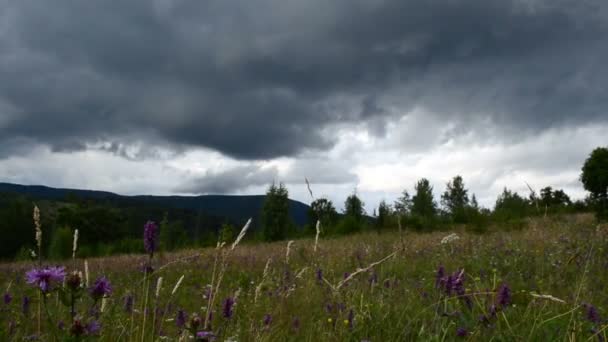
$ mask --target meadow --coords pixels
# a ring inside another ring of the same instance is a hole
[[[368,232],[333,238],[323,237],[270,243],[224,242],[213,248],[165,253],[156,249],[153,233],[147,226],[141,254],[81,260],[78,256],[65,262],[37,261],[0,264],[0,290],[5,292],[0,307],[0,341],[40,340],[47,341],[163,341],[415,341],[603,341],[608,334],[605,316],[608,305],[608,225],[598,225],[591,215],[581,214],[531,218],[523,229],[511,231],[491,230],[484,234],[471,234],[461,227],[446,231],[427,233],[410,232],[406,227],[381,233]],[[51,266],[66,267],[32,275],[33,268],[40,271]]]

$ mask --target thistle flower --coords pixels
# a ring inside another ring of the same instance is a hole
[[[147,253],[152,256],[156,250],[157,246],[157,242],[158,228],[155,222],[149,220],[144,226],[144,247]]]
[[[507,306],[511,303],[511,291],[507,284],[503,284],[500,288],[497,294],[497,303],[503,308]]]
[[[13,297],[8,293],[5,293],[3,297],[3,300],[5,305],[9,305],[12,301]]]
[[[198,328],[202,323],[201,317],[196,314],[191,318],[190,323],[190,328],[194,330],[198,329]]]
[[[41,289],[42,292],[46,293],[50,291],[52,287],[51,286],[53,281],[57,282],[62,283],[66,275],[65,271],[65,267],[47,267],[49,268],[32,269],[26,273],[26,279],[27,283],[37,286]]]
[[[66,278],[66,286],[72,291],[76,291],[81,288],[82,281],[82,277],[80,273],[81,272],[73,271]]]
[[[235,302],[233,298],[231,297],[229,297],[225,299],[223,306],[223,317],[229,319],[232,317],[233,313],[233,309]]]
[[[465,328],[461,327],[459,327],[458,329],[457,327],[456,336],[465,338],[464,337],[468,336],[468,332]]]
[[[93,285],[89,290],[89,292],[92,298],[97,301],[97,300],[101,299],[110,295],[112,291],[112,288],[108,279],[102,276],[102,277],[98,278]]]

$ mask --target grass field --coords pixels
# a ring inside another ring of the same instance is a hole
[[[458,238],[444,238],[452,232],[421,234],[407,232],[367,233],[332,239],[320,238],[316,253],[314,239],[296,240],[287,248],[288,242],[249,245],[241,243],[232,250],[231,242],[218,249],[190,250],[169,254],[155,254],[152,260],[153,273],[142,272],[149,259],[146,255],[131,255],[88,260],[88,286],[83,272],[82,283],[69,290],[69,281],[55,281],[45,294],[36,285],[26,283],[25,275],[36,263],[0,264],[0,285],[6,293],[0,307],[0,341],[29,339],[52,340],[150,341],[155,340],[189,340],[198,333],[198,340],[237,341],[445,341],[456,340],[485,341],[570,341],[603,340],[608,334],[604,317],[608,303],[608,226],[597,226],[590,215],[536,218],[524,230],[473,235],[457,231]],[[108,278],[112,291],[96,297],[90,289],[101,275]],[[84,260],[76,259],[61,263],[69,274],[73,270],[85,271]],[[77,324],[73,324],[70,306],[73,301]],[[31,300],[24,308],[24,296]]]

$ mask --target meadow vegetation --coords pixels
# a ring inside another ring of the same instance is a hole
[[[23,253],[29,260],[0,263],[0,291],[4,291],[0,311],[0,339],[10,341],[32,340],[53,341],[150,341],[163,340],[188,341],[421,341],[604,340],[608,334],[606,283],[608,263],[608,225],[602,222],[606,203],[605,164],[588,162],[583,169],[583,184],[592,193],[586,202],[572,203],[564,191],[545,188],[538,194],[531,188],[527,199],[505,188],[491,211],[480,207],[474,195],[469,196],[462,177],[456,176],[447,184],[439,204],[433,199],[433,188],[426,178],[415,183],[413,196],[406,191],[392,206],[383,201],[374,215],[369,216],[356,192],[347,197],[340,216],[329,199],[315,198],[311,188],[310,226],[298,230],[290,221],[287,204],[288,192],[282,184],[270,186],[262,211],[260,229],[253,231],[251,218],[239,229],[225,222],[217,232],[215,246],[187,249],[190,237],[164,217],[160,224],[147,220],[139,232],[144,236],[132,242],[140,252],[115,256],[83,258],[80,242],[92,240],[77,229],[61,228],[46,236],[44,213],[35,205],[31,223],[32,248]],[[597,214],[580,213],[593,208]]]

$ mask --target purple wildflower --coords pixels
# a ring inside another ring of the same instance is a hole
[[[183,309],[179,309],[177,312],[176,319],[175,318],[176,326],[181,329],[182,329],[185,327],[187,319],[187,315],[185,311]]]
[[[263,322],[264,326],[268,327],[271,324],[272,320],[272,316],[270,314],[266,314],[264,317]]]
[[[89,335],[97,335],[101,329],[101,325],[98,321],[94,320],[91,320],[85,327],[86,333]]]
[[[99,300],[104,297],[106,297],[110,295],[112,291],[112,288],[108,279],[102,276],[103,277],[98,278],[93,285],[89,290],[89,292],[91,296],[94,300]]]
[[[200,331],[196,333],[196,341],[205,342],[207,342],[214,341],[216,338],[215,334],[212,333],[214,332],[206,331]]]
[[[436,280],[435,284],[436,288],[439,288],[444,285],[445,281],[445,269],[443,265],[440,265],[437,271],[436,276]]]
[[[58,329],[62,331],[65,329],[65,324],[63,320],[60,320],[57,325]]]
[[[465,329],[461,327],[459,327],[456,332],[456,335],[459,337],[463,337],[463,338],[467,336],[468,335],[468,331]]]
[[[316,277],[317,281],[321,283],[323,279],[323,273],[321,269],[319,267],[316,271]]]
[[[348,321],[349,329],[352,330],[354,326],[354,312],[351,308],[348,315]]]
[[[507,284],[503,284],[500,288],[497,295],[497,299],[498,305],[499,305],[504,308],[504,307],[508,306],[511,302],[511,291]]]
[[[586,311],[585,314],[586,318],[591,322],[596,324],[601,322],[601,318],[597,309],[593,305],[589,304],[584,304],[584,307]]]
[[[43,293],[48,293],[51,289],[51,282],[63,282],[66,275],[65,267],[47,267],[49,268],[35,269],[30,270],[26,274],[26,280],[28,284],[31,284],[39,287]]]
[[[231,297],[229,297],[225,299],[223,307],[223,317],[229,319],[232,317],[233,313],[233,309],[235,302],[233,298]]]
[[[144,226],[144,246],[147,253],[152,256],[156,250],[157,246],[157,236],[158,228],[156,224],[152,221],[148,221]]]
[[[22,311],[25,316],[27,316],[29,315],[29,311],[30,303],[31,301],[29,297],[25,296],[24,295],[22,302]]]
[[[9,305],[12,301],[13,298],[9,293],[5,293],[3,297],[4,304]]]

